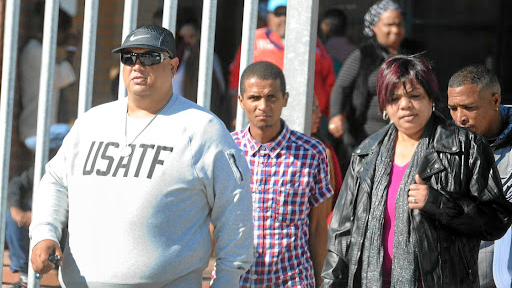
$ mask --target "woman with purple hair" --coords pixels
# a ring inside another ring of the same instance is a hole
[[[484,139],[468,130],[457,127],[446,120],[435,110],[435,103],[439,96],[437,82],[429,62],[420,55],[408,56],[397,55],[387,60],[380,69],[377,82],[377,92],[380,110],[384,119],[388,119],[392,122],[366,139],[355,149],[334,212],[329,232],[328,254],[323,271],[324,287],[479,287],[477,259],[480,241],[498,239],[506,232],[512,221],[512,205],[505,199],[492,152]]]

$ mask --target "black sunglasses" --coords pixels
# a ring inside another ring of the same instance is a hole
[[[151,52],[153,51],[140,53],[131,52],[127,51],[128,52],[121,52],[120,55],[121,63],[131,66],[135,64],[138,58],[142,66],[148,66],[155,65],[161,63],[165,59],[172,59],[171,57],[158,52]]]

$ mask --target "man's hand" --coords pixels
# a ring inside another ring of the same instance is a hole
[[[62,252],[60,248],[58,243],[52,240],[43,240],[35,245],[32,251],[31,261],[34,271],[41,274],[46,274],[57,266],[50,262],[48,258],[53,255],[58,255],[62,260]],[[57,265],[60,265],[61,261],[60,259]]]
[[[410,209],[421,209],[425,205],[427,197],[428,197],[428,186],[421,178],[417,173],[415,177],[416,184],[411,184],[408,196],[408,201]]]
[[[315,281],[315,287],[320,287],[323,281],[321,275],[323,268],[323,264],[327,255],[327,231],[328,233],[327,224],[326,214],[327,208],[327,203],[328,202],[324,201],[317,206],[312,208],[309,213],[310,224],[309,231],[309,249],[313,266]]]
[[[337,138],[341,137],[344,133],[344,123],[345,117],[342,115],[337,115],[330,119],[328,127],[329,132],[335,137]]]
[[[17,223],[19,227],[26,226],[24,227],[29,227],[31,223],[31,211],[24,211],[20,208],[16,206],[11,206],[10,209],[11,216],[13,220]]]

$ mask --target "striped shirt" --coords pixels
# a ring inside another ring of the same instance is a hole
[[[325,147],[320,141],[290,129],[284,124],[284,129],[276,139],[271,142],[264,144],[258,143],[250,134],[248,128],[232,133],[234,140],[244,152],[252,172],[251,188],[253,201],[254,241],[255,261],[251,267],[241,278],[241,287],[314,287],[314,274],[308,246],[309,234],[309,211],[333,194],[329,181],[328,164]]]

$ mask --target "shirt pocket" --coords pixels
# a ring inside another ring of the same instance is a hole
[[[277,204],[275,216],[277,221],[283,223],[291,224],[295,224],[300,222],[305,221],[308,216],[309,210],[308,195],[308,191],[299,183],[294,184],[289,184],[279,189],[277,195],[277,199],[276,204]]]

